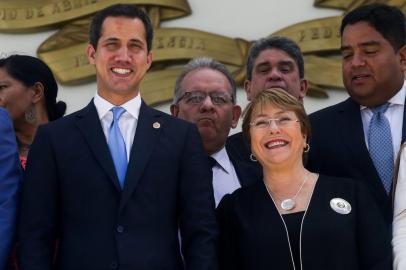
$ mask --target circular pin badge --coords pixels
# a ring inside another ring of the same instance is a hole
[[[153,128],[158,129],[160,128],[160,123],[158,122],[154,122],[153,124]]]
[[[350,213],[352,208],[351,207],[350,203],[349,203],[345,200],[341,198],[333,198],[332,200],[331,198],[330,204],[331,208],[336,212],[340,214],[345,214],[345,215]]]

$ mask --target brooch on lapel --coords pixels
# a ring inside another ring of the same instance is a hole
[[[161,126],[159,122],[154,122],[153,125],[154,130],[155,129],[159,129]]]
[[[349,203],[345,200],[341,198],[332,198],[330,202],[330,207],[336,212],[340,214],[344,214],[345,215],[350,213],[352,208],[351,207],[350,203]]]

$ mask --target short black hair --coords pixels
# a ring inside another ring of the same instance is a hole
[[[405,45],[406,37],[405,29],[406,31],[405,17],[401,10],[396,7],[383,4],[371,4],[358,7],[347,14],[346,14],[342,21],[340,30],[341,36],[344,30],[347,25],[352,25],[359,22],[366,22],[384,37],[396,51]]]
[[[304,63],[303,56],[299,47],[294,41],[285,37],[277,36],[270,36],[272,37],[262,38],[255,42],[250,49],[247,61],[247,80],[252,80],[252,75],[254,63],[256,59],[262,51],[269,49],[277,49],[281,50],[285,52],[294,60],[298,67],[300,79],[304,79]]]
[[[42,60],[31,56],[14,54],[16,55],[11,55],[5,58],[0,59],[0,68],[3,68],[11,77],[20,82],[26,87],[30,87],[38,82],[42,84],[44,88],[45,105],[49,120],[52,121],[60,118],[65,114],[66,108],[66,103],[62,101],[56,101],[58,90],[58,86],[51,70]]]
[[[144,26],[146,35],[147,47],[148,53],[152,47],[153,33],[153,29],[152,24],[147,14],[140,8],[134,5],[126,4],[116,4],[108,7],[99,11],[94,17],[90,25],[89,38],[89,42],[96,50],[98,41],[101,35],[102,25],[104,21],[107,17],[125,17],[134,19],[137,18],[141,20]]]

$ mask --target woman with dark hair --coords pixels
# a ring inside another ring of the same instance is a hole
[[[271,89],[260,92],[246,108],[242,125],[243,133],[251,147],[253,160],[257,160],[263,167],[263,182],[236,191],[232,194],[225,195],[217,209],[220,228],[220,264],[222,270],[267,270],[271,269],[290,270],[310,269],[315,270],[391,270],[391,254],[390,235],[383,218],[368,191],[359,181],[316,174],[305,169],[303,160],[310,147],[307,143],[310,135],[310,124],[302,103],[282,89]]]
[[[0,106],[5,107],[9,112],[13,121],[16,134],[20,158],[23,168],[25,165],[28,152],[37,130],[40,125],[59,118],[64,115],[66,108],[66,104],[61,101],[56,101],[58,86],[51,70],[44,62],[35,57],[24,55],[12,55],[6,58],[0,59]]]
[[[62,117],[66,110],[66,104],[61,101],[56,101],[58,86],[51,70],[44,62],[37,58],[25,55],[12,55],[8,57],[0,59],[0,106],[4,107],[8,110],[14,125],[20,160],[23,169],[25,169],[26,162],[29,149],[39,126]],[[8,269],[13,270],[18,269],[15,258],[15,251],[13,251],[13,255]]]

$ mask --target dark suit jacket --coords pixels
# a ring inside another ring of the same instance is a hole
[[[142,103],[128,166],[124,189],[120,188],[106,140],[93,101],[87,107],[71,115],[41,127],[38,132],[29,155],[25,180],[23,185],[21,215],[19,225],[19,237],[20,245],[19,258],[22,270],[31,269],[51,269],[54,239],[59,238],[57,269],[81,270],[120,269],[130,270],[173,269],[183,269],[178,237],[178,226],[182,237],[182,252],[187,269],[217,269],[217,229],[211,180],[211,170],[196,127],[185,122],[148,107]]]
[[[230,160],[233,165],[237,175],[241,187],[246,187],[256,183],[262,181],[261,173],[260,175],[258,172],[258,165],[253,162],[248,162],[231,158],[228,147],[226,145],[226,150]]]
[[[370,156],[365,142],[360,109],[359,105],[350,98],[345,101],[314,113],[310,115],[312,133],[310,145],[311,146],[307,166],[310,171],[317,172],[323,174],[335,176],[348,177],[362,181],[368,186],[376,202],[388,225],[392,223],[392,214],[391,199],[386,193],[377,171]],[[402,143],[405,139],[406,133],[406,117],[403,118],[402,139]]]
[[[232,161],[235,168],[240,165],[248,169],[251,175],[262,181],[263,174],[261,165],[257,162],[252,161],[250,158],[251,150],[249,145],[243,136],[242,132],[240,132],[235,134],[228,137],[226,143],[226,149],[230,159]],[[246,186],[244,180],[240,181],[242,186]],[[239,175],[237,170],[237,176],[241,179]]]
[[[320,270],[390,270],[392,265],[391,254],[391,238],[382,217],[379,213],[373,200],[363,183],[349,179],[340,179],[321,175],[316,184],[308,209],[303,219],[301,241],[303,269]],[[263,183],[258,183],[249,187],[237,190],[232,194],[225,195],[217,208],[220,230],[220,260],[221,270],[293,270],[287,235],[282,219],[278,212]],[[341,198],[349,202],[352,208],[351,212],[345,215],[335,212],[329,204],[332,198]]]
[[[17,151],[16,139],[11,120],[6,110],[0,107],[0,269],[5,269],[6,264],[10,251],[16,228],[16,224],[18,192],[21,180],[21,169]]]

